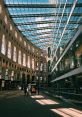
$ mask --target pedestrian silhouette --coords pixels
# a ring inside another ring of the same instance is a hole
[[[27,86],[25,84],[24,89],[24,95],[27,95]]]

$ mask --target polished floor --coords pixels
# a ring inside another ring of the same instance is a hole
[[[38,95],[36,95],[32,94],[34,95],[24,96],[24,95],[22,91],[4,91],[0,92],[0,117],[82,117],[82,110],[79,108],[75,106],[58,99],[54,99],[54,98],[41,93]]]

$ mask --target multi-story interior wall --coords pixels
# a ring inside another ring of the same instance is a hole
[[[0,2],[0,81],[4,80],[5,81],[5,85],[8,85],[9,83],[10,81],[15,82],[22,80],[20,79],[25,79],[28,83],[36,80],[36,77],[42,77],[41,82],[46,80],[43,79],[45,75],[45,79],[47,78],[47,75],[44,74],[47,74],[46,65],[46,53],[44,57],[44,52],[40,49],[38,48],[25,38],[19,31],[16,27],[15,25],[10,18],[7,9],[6,11],[3,3],[2,0]],[[42,66],[42,68],[40,71],[40,66]],[[43,76],[41,76],[41,72],[40,74],[41,71]],[[10,86],[7,86],[7,87],[8,88]]]
[[[51,72],[51,85],[53,90],[54,88],[55,93],[58,95],[64,96],[64,97],[72,99],[76,99],[80,101],[82,94],[82,24],[78,29],[72,40],[67,44],[65,48],[60,55],[60,51],[57,52],[59,52],[58,56],[56,55],[58,59],[57,58],[57,62],[55,58],[53,62],[55,63],[54,67]]]

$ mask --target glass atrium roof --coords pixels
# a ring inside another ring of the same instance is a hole
[[[78,27],[78,26],[82,24],[82,0],[4,0],[5,6],[8,10],[10,14],[10,16],[13,20],[17,27],[21,32],[24,36],[37,46],[42,49],[46,50],[48,46],[50,46],[54,48],[56,53],[58,47],[60,47],[65,46],[72,38],[76,32]]]

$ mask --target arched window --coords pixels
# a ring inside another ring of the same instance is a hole
[[[11,58],[11,42],[9,40],[8,45],[8,50],[7,54],[8,58]]]
[[[28,56],[28,58],[27,65],[29,69],[30,67],[30,56]]]
[[[1,53],[5,55],[6,53],[6,46],[5,35],[3,33],[2,39],[1,52]]]
[[[26,48],[26,41],[24,41],[24,45]]]
[[[2,6],[0,4],[0,15],[2,12]]]
[[[71,57],[70,60],[70,68],[74,68],[74,57]]]
[[[5,15],[4,19],[6,24],[8,23],[7,17]]]
[[[34,59],[32,59],[32,69],[34,69]]]
[[[34,46],[32,49],[32,50],[34,54]]]
[[[10,30],[12,30],[12,25],[10,23]]]
[[[17,54],[16,51],[16,47],[14,45],[13,57],[13,61],[17,62],[16,61]]]
[[[18,56],[18,63],[21,64],[21,51],[19,49]]]
[[[40,63],[36,62],[36,70],[39,70],[39,64]]]
[[[44,70],[43,69],[43,63],[41,63],[40,67],[40,71]]]
[[[21,43],[22,39],[21,36],[19,40],[20,40]]]
[[[15,36],[17,39],[17,32],[15,30]]]
[[[28,45],[28,50],[30,50],[30,45]]]
[[[26,56],[24,52],[23,57],[23,66],[26,66]]]

